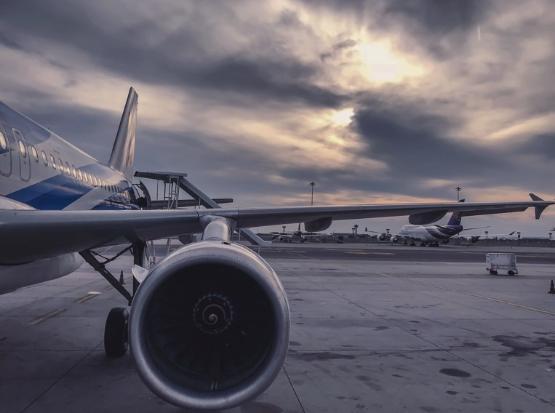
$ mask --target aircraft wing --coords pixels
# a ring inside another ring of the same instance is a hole
[[[137,210],[117,211],[97,210],[77,211],[19,210],[0,210],[0,263],[4,264],[25,262],[70,252],[76,252],[105,245],[150,240],[190,233],[202,232],[201,217],[206,216],[215,216],[227,218],[235,223],[236,228],[245,228],[303,222],[307,223],[322,222],[328,225],[333,220],[338,220],[413,215],[432,216],[453,211],[478,213],[482,214],[522,211],[530,207],[535,207],[537,217],[548,206],[555,202],[537,201],[491,203],[451,203],[327,206],[197,210]]]

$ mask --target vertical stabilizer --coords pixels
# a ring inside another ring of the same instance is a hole
[[[458,212],[453,212],[449,220],[447,225],[449,225],[456,226],[461,225],[461,214]],[[463,199],[459,200],[459,202],[465,202],[465,201],[464,197]]]
[[[109,166],[123,173],[127,178],[131,179],[133,175],[133,167],[135,151],[135,142],[137,115],[138,95],[131,86],[127,99],[114,143],[109,162]]]

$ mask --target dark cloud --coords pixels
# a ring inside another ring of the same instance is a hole
[[[487,0],[389,0],[385,2],[384,14],[397,18],[401,18],[406,22],[414,22],[423,30],[431,33],[435,35],[441,35],[456,31],[464,31],[475,28],[478,23],[485,18],[491,3]]]
[[[386,31],[395,30],[405,32],[411,36],[404,38],[401,42],[403,48],[409,50],[416,48],[426,50],[432,57],[441,60],[457,57],[466,46],[469,39],[477,39],[477,29],[480,23],[486,20],[491,8],[491,2],[487,0],[415,0],[411,1],[397,0],[392,0],[384,2],[383,14],[379,21],[383,24]]]
[[[354,126],[368,144],[368,156],[385,162],[391,169],[389,184],[396,188],[403,185],[402,181],[410,181],[413,188],[410,193],[424,190],[417,185],[429,179],[459,180],[475,187],[487,187],[493,185],[521,185],[526,186],[537,182],[532,171],[539,173],[533,166],[529,167],[530,174],[523,174],[516,166],[522,153],[518,148],[492,143],[479,145],[469,140],[452,137],[459,126],[453,119],[448,119],[443,116],[427,112],[417,103],[396,103],[388,102],[386,106],[378,100],[365,103],[356,113]]]
[[[547,162],[551,162],[555,160],[555,133],[548,134],[542,134],[533,136],[520,143],[514,144],[512,149],[520,152],[518,153],[533,155],[545,160]]]
[[[383,160],[394,169],[409,173],[413,176],[426,177],[439,177],[450,178],[461,175],[461,170],[467,175],[483,173],[484,166],[491,166],[492,156],[483,149],[449,138],[454,128],[450,121],[440,116],[421,112],[405,105],[391,109],[384,108],[380,105],[367,105],[357,112],[355,118],[355,127],[368,144],[369,152],[375,158]],[[493,161],[499,166],[494,157]]]
[[[189,74],[189,80],[194,87],[202,87],[211,88],[221,91],[232,91],[250,94],[270,100],[297,100],[313,106],[337,107],[347,100],[347,96],[310,84],[309,79],[314,75],[316,68],[293,61],[286,62],[282,61],[250,61],[235,57],[220,61],[208,67]]]
[[[22,46],[17,42],[12,39],[5,34],[0,32],[0,45],[3,45],[9,48],[19,50],[23,50]]]
[[[8,2],[11,7],[4,6],[0,15],[0,40],[9,38],[11,47],[28,43],[27,49],[36,53],[36,38],[48,40],[86,54],[88,58],[108,70],[149,83],[208,90],[251,96],[251,100],[266,99],[271,101],[298,102],[308,105],[330,107],[338,107],[346,98],[340,93],[316,85],[312,82],[318,73],[318,68],[285,53],[275,44],[276,53],[274,58],[258,56],[256,52],[235,53],[231,56],[211,54],[210,44],[205,44],[199,32],[206,32],[205,22],[195,19],[195,7],[190,11],[182,11],[184,21],[174,30],[166,32],[162,29],[163,21],[172,17],[163,13],[148,17],[125,18],[126,10],[122,10],[120,5],[75,4],[71,2],[57,1]],[[240,24],[228,8],[222,6],[214,12],[231,14],[229,24]],[[225,39],[219,39],[217,43],[225,44]]]

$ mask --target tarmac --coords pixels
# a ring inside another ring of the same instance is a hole
[[[278,244],[261,250],[282,280],[290,301],[292,319],[289,355],[284,367],[273,385],[256,400],[229,411],[247,413],[314,412],[555,412],[555,295],[547,294],[550,279],[555,279],[554,254],[550,248],[511,248],[518,258],[519,276],[491,276],[485,269],[485,253],[498,251],[491,247],[441,246],[437,248],[348,244]],[[111,361],[104,356],[102,343],[105,318],[111,307],[125,305],[124,301],[106,281],[85,264],[69,276],[0,296],[0,412],[176,412],[183,411],[164,402],[150,392],[138,377],[130,355]],[[130,286],[130,256],[121,256],[110,268],[115,272],[124,271],[126,283]]]

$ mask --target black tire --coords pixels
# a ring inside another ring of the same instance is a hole
[[[122,357],[127,352],[128,346],[128,316],[129,314],[127,308],[118,307],[110,310],[106,320],[104,336],[104,347],[106,356],[110,358],[115,358]]]
[[[488,272],[492,275],[497,275],[498,274],[497,271],[493,270],[491,270]]]
[[[514,271],[510,270],[508,272],[509,277],[510,276],[515,276],[516,274]]]

